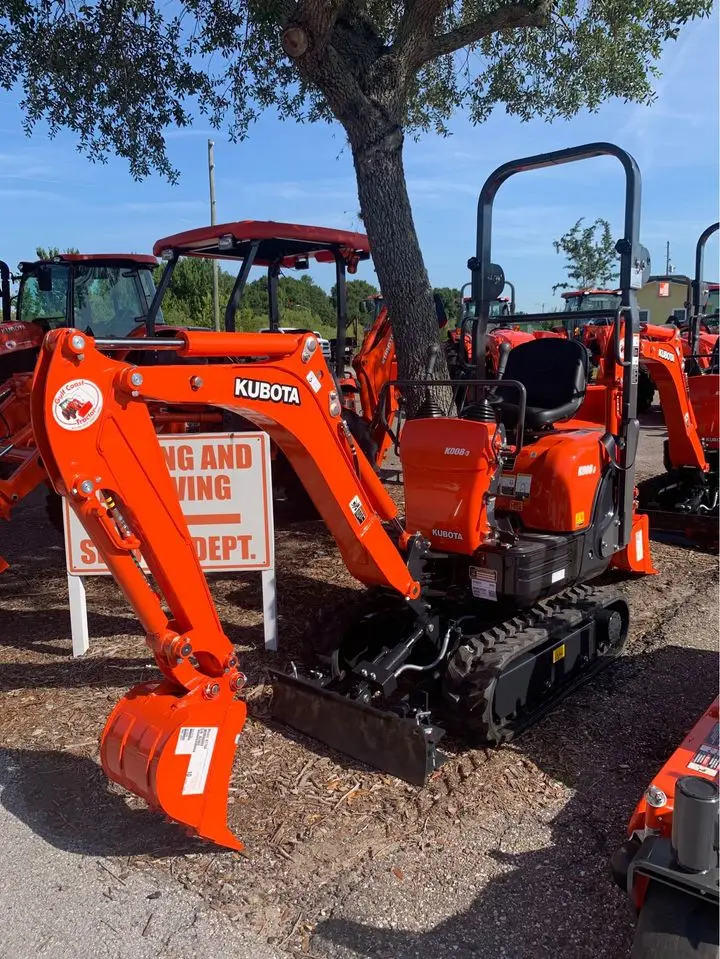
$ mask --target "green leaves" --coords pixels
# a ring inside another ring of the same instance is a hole
[[[559,282],[553,286],[553,294],[559,289],[576,289],[580,290],[613,287],[618,276],[617,262],[618,258],[608,222],[600,217],[587,227],[582,226],[584,218],[580,218],[560,239],[553,242],[556,253],[563,253],[567,258],[565,268],[568,282]]]
[[[168,160],[163,130],[171,125],[186,127],[198,112],[236,139],[244,137],[261,111],[274,107],[283,117],[304,121],[333,118],[322,92],[328,81],[288,61],[280,39],[287,17],[313,5],[279,0],[183,0],[171,5],[150,0],[98,0],[73,6],[59,0],[10,0],[0,17],[0,88],[22,88],[27,132],[45,120],[52,135],[64,128],[76,132],[80,151],[102,163],[112,151],[127,159],[134,177],[145,177],[155,169],[172,180],[177,174]],[[405,129],[446,131],[450,116],[465,107],[472,122],[480,123],[499,105],[520,119],[570,117],[583,108],[597,109],[608,97],[650,103],[657,61],[663,48],[691,18],[709,15],[713,0],[527,0],[518,4],[492,0],[405,0],[367,0],[341,5],[326,44],[340,75],[332,90],[336,115],[338,95],[399,109]],[[543,17],[544,26],[507,29],[508,18]],[[414,67],[419,50],[458,48],[463,47]]]
[[[165,322],[180,326],[213,326],[212,295],[212,261],[190,257],[180,258],[174,270],[170,286],[163,301],[162,309]],[[305,273],[299,278],[292,276],[281,276],[278,294],[281,325],[316,329],[334,336],[336,323],[334,300]],[[267,277],[261,277],[246,285],[238,313],[238,329],[256,330],[268,325],[268,300]],[[222,269],[218,269],[219,295],[221,318],[232,291],[235,276]],[[349,281],[347,302],[351,305],[352,285],[364,281]],[[164,269],[164,265],[156,269],[155,279],[157,284]]]

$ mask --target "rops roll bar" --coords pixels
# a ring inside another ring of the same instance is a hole
[[[485,370],[486,340],[491,301],[497,297],[504,284],[504,274],[501,268],[492,262],[491,247],[493,204],[499,188],[514,174],[602,156],[613,156],[622,164],[626,178],[623,236],[615,246],[620,258],[621,315],[625,317],[621,432],[614,440],[621,453],[624,472],[620,487],[618,508],[620,518],[619,545],[624,547],[629,541],[632,527],[634,472],[630,467],[634,462],[639,434],[639,425],[636,418],[639,365],[639,315],[635,293],[643,284],[649,272],[649,254],[639,241],[641,194],[641,177],[637,163],[631,155],[621,148],[608,142],[597,142],[511,161],[497,168],[488,178],[482,188],[478,202],[476,255],[467,263],[472,275],[472,293],[475,304],[475,318],[473,326],[473,357],[479,377]],[[616,334],[619,338],[619,321]],[[618,342],[617,359],[620,353]]]

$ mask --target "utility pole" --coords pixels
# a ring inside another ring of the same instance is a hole
[[[208,139],[208,160],[211,226],[216,224],[216,218],[215,183],[214,140]],[[218,269],[218,261],[214,258],[212,262],[213,272],[213,307],[214,327],[216,331],[220,331],[219,292]]]
[[[672,268],[670,257],[670,241],[667,241],[666,246],[666,276],[669,276],[671,274]]]

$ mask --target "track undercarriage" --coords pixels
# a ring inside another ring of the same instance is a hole
[[[376,606],[339,640],[336,627],[326,637],[334,649],[330,656],[320,655],[316,666],[289,675],[275,674],[274,718],[360,761],[420,786],[446,758],[437,747],[446,731],[477,743],[499,745],[508,741],[614,659],[622,649],[628,632],[628,606],[620,596],[587,586],[571,587],[520,612],[490,606],[469,597],[462,606],[445,604],[434,608],[423,626],[406,606],[376,597]]]

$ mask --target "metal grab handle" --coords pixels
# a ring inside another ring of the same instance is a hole
[[[623,368],[632,366],[632,355],[629,361],[622,358],[621,347],[621,336],[620,332],[621,326],[621,320],[623,313],[629,311],[629,307],[623,307],[619,312],[614,325],[614,334],[613,332],[615,357],[617,364]]]

